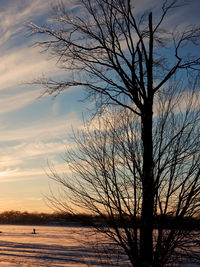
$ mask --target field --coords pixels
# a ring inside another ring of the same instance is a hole
[[[1,225],[0,228],[1,233],[0,234],[0,266],[21,267],[43,266],[47,267],[54,266],[80,267],[85,266],[101,266],[101,263],[107,261],[107,253],[101,252],[97,253],[92,244],[96,237],[92,235],[89,228],[67,227],[26,226]],[[118,258],[112,250],[112,258],[113,266],[117,266]],[[33,228],[36,228],[36,234],[32,234]],[[122,266],[128,266],[126,260]],[[88,243],[89,240],[90,246]]]
[[[0,225],[0,266],[2,267],[6,266],[13,267],[57,267],[80,267],[91,266],[95,267],[100,266],[108,266],[107,262],[112,262],[112,266],[118,266],[119,258],[123,258],[122,263],[119,267],[129,267],[128,263],[123,255],[119,256],[116,250],[111,249],[110,253],[107,251],[98,250],[96,246],[92,245],[94,241],[96,244],[96,236],[92,235],[90,228],[82,227],[72,227],[40,226],[29,226]],[[186,263],[183,267],[197,267],[197,265],[191,265],[191,263]],[[34,227],[36,230],[36,234],[32,234]],[[107,245],[112,246],[104,241],[105,246]]]

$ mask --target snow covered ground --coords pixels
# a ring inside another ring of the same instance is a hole
[[[65,266],[69,267],[102,266],[101,262],[107,262],[107,253],[96,253],[92,245],[88,246],[88,241],[93,242],[96,236],[92,236],[89,228],[69,227],[25,226],[0,225],[0,248],[0,266],[19,267],[33,267],[37,266],[44,267],[61,267]],[[113,250],[112,255],[113,266],[117,266],[118,257]],[[35,228],[37,234],[32,234],[33,228]],[[125,260],[124,267],[129,266]]]
[[[112,249],[112,245],[104,241],[107,246],[107,250],[109,247],[111,252],[99,250],[97,253],[96,240],[96,236],[92,235],[90,228],[80,227],[68,227],[46,226],[26,226],[4,225],[0,225],[0,267],[65,267],[83,267],[90,266],[95,267],[107,266],[106,261],[113,264],[108,266],[118,267],[119,257],[124,258],[120,264],[120,267],[128,267],[129,265],[127,260],[122,254],[120,257],[116,250]],[[184,267],[196,267],[199,265],[194,265],[188,262]],[[37,234],[32,234],[34,227]],[[93,244],[94,241],[95,247]]]

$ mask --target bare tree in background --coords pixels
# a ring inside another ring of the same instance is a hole
[[[140,137],[140,147],[136,147],[140,154],[140,163],[135,170],[140,174],[141,182],[134,187],[140,187],[141,193],[138,195],[134,195],[141,213],[140,238],[134,242],[131,252],[127,252],[135,266],[152,266],[154,258],[153,230],[155,211],[158,207],[161,213],[167,211],[162,202],[163,193],[165,194],[167,203],[173,191],[174,179],[170,183],[168,192],[163,187],[162,195],[159,189],[161,182],[165,181],[168,176],[173,176],[173,168],[168,169],[168,158],[173,150],[171,145],[169,151],[166,145],[167,154],[161,149],[167,141],[166,136],[174,134],[164,127],[158,128],[158,135],[163,142],[160,148],[155,146],[153,128],[153,112],[161,95],[170,93],[169,86],[177,87],[176,81],[183,77],[182,83],[183,93],[198,84],[200,58],[195,55],[195,48],[199,43],[200,28],[191,25],[180,31],[176,30],[172,31],[163,28],[168,13],[184,1],[170,0],[162,1],[163,4],[160,11],[153,17],[152,10],[137,17],[134,15],[133,0],[81,0],[79,8],[80,16],[68,13],[65,7],[61,4],[54,8],[55,14],[54,20],[50,26],[42,27],[38,26],[33,23],[29,25],[33,33],[45,35],[45,39],[37,43],[45,48],[54,56],[58,57],[61,67],[66,70],[68,78],[64,81],[45,80],[41,81],[46,87],[46,94],[58,94],[67,88],[79,86],[87,88],[88,96],[94,97],[98,106],[107,105],[116,105],[127,109],[132,115],[136,116],[139,130],[136,138]],[[187,192],[193,195],[192,199],[197,196],[192,183]],[[185,195],[184,187],[178,186],[180,197],[185,200]],[[179,160],[174,155],[172,166],[181,166]],[[167,174],[162,178],[157,173],[160,164],[164,169],[159,169],[161,173]],[[134,174],[130,172],[129,180],[134,184]],[[178,216],[183,204],[189,205],[186,200],[177,209]],[[175,131],[178,126],[172,123],[171,127],[170,131]],[[198,173],[193,177],[195,186],[198,181]],[[173,137],[171,143],[179,149],[179,142],[174,144]],[[184,136],[178,139],[183,145]],[[161,254],[158,241],[158,258]],[[177,180],[185,178],[177,174]],[[190,54],[186,53],[186,48],[190,48]],[[191,81],[186,88],[186,80]],[[174,84],[168,84],[174,78]],[[159,155],[162,160],[155,159]],[[140,244],[139,251],[136,242]],[[133,147],[131,154],[135,152]],[[186,164],[184,168],[188,169]],[[161,242],[163,237],[161,233]],[[162,158],[163,154],[166,159]],[[171,115],[173,120],[173,112]]]

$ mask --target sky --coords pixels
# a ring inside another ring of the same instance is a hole
[[[0,211],[11,210],[46,212],[52,211],[45,202],[45,195],[49,195],[49,188],[53,186],[46,173],[48,170],[48,163],[53,164],[56,169],[60,172],[68,171],[62,158],[66,148],[73,145],[68,137],[72,130],[80,128],[82,124],[82,114],[87,112],[87,107],[90,103],[78,101],[83,97],[83,90],[73,88],[60,95],[54,99],[51,97],[40,97],[44,89],[40,86],[33,86],[31,82],[42,77],[62,77],[66,74],[59,69],[55,59],[50,58],[48,54],[41,53],[41,48],[33,46],[34,41],[27,31],[27,24],[31,21],[37,24],[42,25],[47,22],[52,13],[52,5],[56,1],[46,0],[0,0],[0,149]],[[170,17],[169,26],[178,23],[183,25],[193,23],[199,23],[200,0],[191,0],[189,5],[179,9]],[[145,8],[150,8],[161,0],[145,0],[141,1],[137,0],[135,4],[137,12],[141,11]],[[65,0],[67,10],[74,9],[75,1]]]

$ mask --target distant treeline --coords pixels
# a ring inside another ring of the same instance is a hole
[[[104,218],[87,214],[75,214],[75,215],[67,213],[61,213],[57,212],[53,213],[37,213],[14,211],[6,211],[1,213],[0,214],[0,224],[22,224],[33,225],[31,224],[38,225],[81,225],[90,226],[94,225],[98,226],[105,225],[105,220],[108,226],[113,226],[113,221],[105,217]],[[188,217],[183,220],[179,221],[171,216],[156,216],[154,223],[154,228],[157,229],[157,224],[163,226],[163,229],[172,228],[183,228],[187,229],[189,228],[196,229],[200,229],[200,219]],[[115,217],[114,220],[115,224],[121,225],[128,227],[133,223],[130,217],[123,216],[123,218]],[[140,228],[140,218],[134,221]],[[159,220],[162,220],[162,224],[158,223]]]
[[[33,213],[29,212],[11,211],[6,211],[1,213],[0,214],[0,224],[27,224],[27,225],[31,224],[38,225],[36,224],[45,225],[58,225],[79,224],[83,224],[90,225],[91,223],[92,216],[84,214],[73,215],[66,213],[39,213],[35,212]]]

